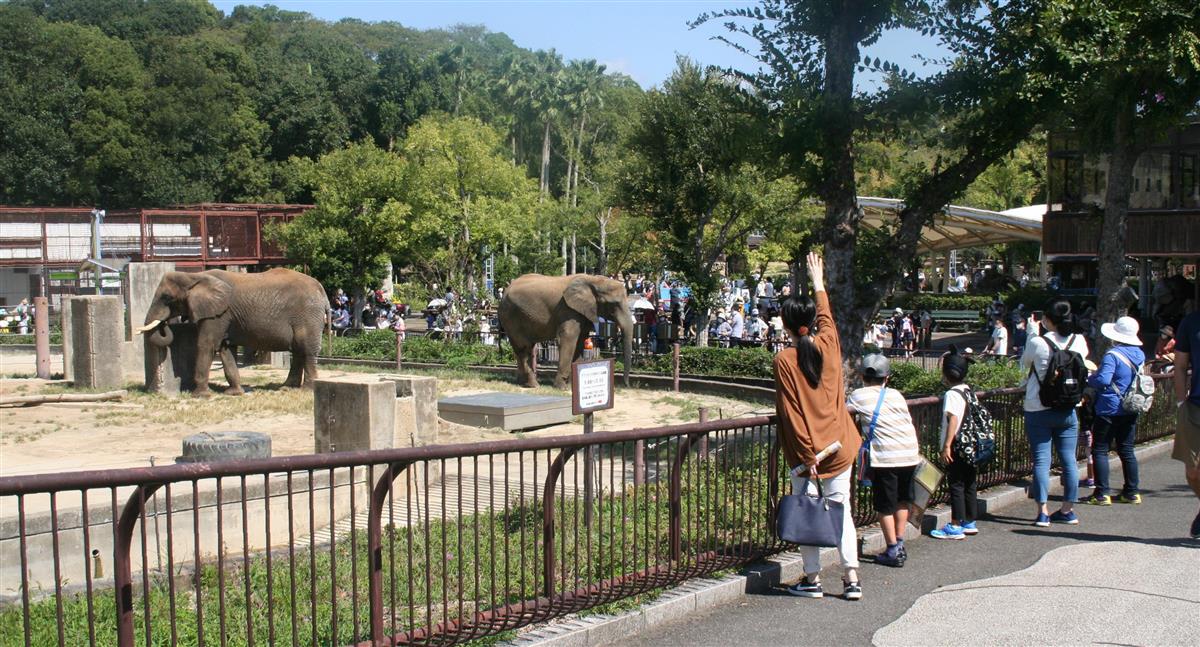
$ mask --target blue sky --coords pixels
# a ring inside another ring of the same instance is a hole
[[[748,0],[691,1],[671,0],[276,0],[270,3],[285,9],[307,12],[321,19],[335,21],[346,16],[369,21],[393,20],[409,27],[428,29],[463,23],[485,25],[489,30],[507,33],[517,45],[530,49],[556,49],[567,59],[594,58],[612,70],[628,74],[644,87],[659,84],[674,70],[676,54],[687,55],[703,64],[752,69],[756,61],[711,38],[725,30],[716,22],[690,30],[686,23],[704,12],[753,4]],[[932,43],[918,34],[890,34],[871,50],[871,55],[891,60],[920,73],[919,64],[912,61],[912,53],[936,54]],[[213,4],[228,15],[236,5],[269,3],[213,0]]]

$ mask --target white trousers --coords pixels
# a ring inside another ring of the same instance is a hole
[[[859,568],[857,534],[854,524],[850,501],[851,491],[851,469],[847,468],[844,472],[830,478],[821,479],[821,485],[824,495],[829,499],[843,504],[844,508],[843,523],[838,548],[843,569],[855,569]],[[816,576],[821,570],[820,547],[800,546],[805,575],[809,577]],[[806,492],[813,496],[817,495],[817,484],[808,479],[806,472],[804,476],[791,475],[792,493]]]

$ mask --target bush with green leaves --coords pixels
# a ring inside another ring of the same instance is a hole
[[[462,368],[474,365],[514,364],[511,348],[505,345],[500,347],[482,344],[476,340],[436,339],[426,336],[409,335],[404,341],[402,353],[404,361],[417,362],[443,363],[452,368]],[[389,330],[367,330],[358,335],[334,338],[332,345],[327,351],[329,356],[386,361],[395,361],[395,333]]]
[[[36,343],[34,334],[4,333],[0,333],[0,346],[5,345],[33,345]],[[62,332],[52,330],[50,336],[50,344],[56,345],[62,343]]]
[[[923,293],[921,294],[910,295],[903,306],[905,310],[916,310],[925,309],[930,311],[941,310],[972,311],[983,311],[992,303],[993,297],[985,296],[958,294],[941,294]]]
[[[908,397],[919,397],[931,395],[941,395],[947,388],[942,382],[940,369],[925,370],[917,364],[894,360],[891,365],[892,370],[889,386],[901,391]],[[978,362],[971,365],[966,382],[976,389],[981,391],[1012,387],[1019,384],[1023,376],[1018,362],[1010,359],[998,359],[994,361]]]
[[[688,375],[773,378],[773,354],[760,347],[730,348],[684,346],[680,350],[680,373]],[[658,373],[673,374],[673,360],[670,354],[656,356],[646,365],[646,369]]]

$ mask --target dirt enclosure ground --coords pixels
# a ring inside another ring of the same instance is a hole
[[[251,387],[247,395],[236,397],[218,395],[205,399],[182,396],[174,398],[141,392],[138,385],[128,385],[129,394],[122,402],[63,404],[0,408],[0,475],[171,464],[179,453],[184,436],[207,431],[255,431],[270,434],[274,456],[313,453],[313,392],[280,387],[287,372],[256,366],[242,369],[243,382]],[[765,411],[769,406],[714,397],[618,388],[614,409],[596,414],[595,425],[598,432],[694,422],[700,407],[711,407],[713,417],[734,417]],[[582,433],[582,424],[578,418],[569,423],[513,435],[498,429],[479,429],[441,421],[439,444],[462,443],[522,436],[548,436]],[[521,390],[508,380],[459,372],[438,372],[440,396]],[[27,395],[68,391],[70,386],[27,378],[0,378],[0,396]],[[322,377],[348,374],[352,367],[322,368]],[[535,393],[566,395],[544,386]]]

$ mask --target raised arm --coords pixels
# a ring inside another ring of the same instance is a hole
[[[817,332],[815,336],[819,339],[823,338],[829,340],[834,348],[839,347],[840,343],[824,283],[824,265],[823,258],[814,251],[807,254],[807,261],[814,288],[814,298],[816,309],[816,315],[815,324],[817,328]]]

